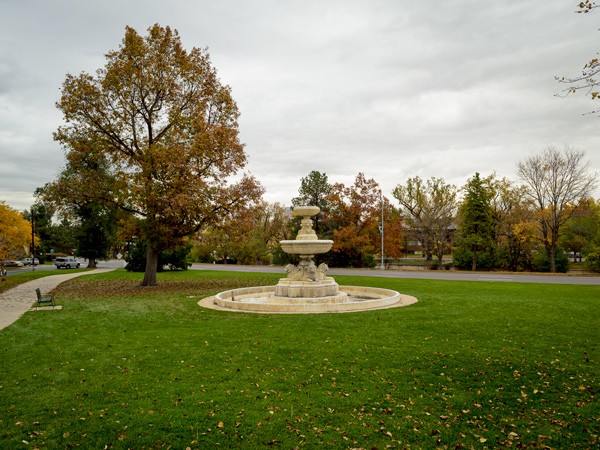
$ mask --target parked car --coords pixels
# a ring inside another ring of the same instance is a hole
[[[75,260],[75,258],[71,257],[57,257],[55,260],[55,264],[58,270],[59,269],[63,268],[67,269],[74,268],[78,268],[80,267],[80,263]]]
[[[24,263],[18,260],[4,260],[2,264],[6,267],[23,267]]]
[[[39,265],[39,259],[37,258],[33,259],[28,257],[29,258],[24,258],[22,261],[24,265],[31,265],[32,263],[36,265]]]

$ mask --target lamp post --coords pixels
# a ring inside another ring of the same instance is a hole
[[[385,270],[384,259],[384,200],[383,193],[381,190],[381,220],[380,224],[381,246],[381,270]]]

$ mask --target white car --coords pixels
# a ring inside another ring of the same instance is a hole
[[[23,267],[24,263],[19,260],[4,260],[3,262],[3,266],[8,267]]]
[[[67,269],[74,268],[78,268],[80,267],[80,263],[75,260],[75,258],[71,257],[57,257],[55,260],[55,264],[58,270],[59,269],[63,268]]]
[[[22,262],[25,265],[31,265],[32,263],[36,265],[39,265],[39,259],[37,258],[33,259],[28,257],[23,259]]]

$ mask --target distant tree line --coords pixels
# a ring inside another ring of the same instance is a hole
[[[425,181],[416,175],[393,189],[393,199],[386,198],[377,182],[358,173],[352,185],[330,183],[327,174],[313,171],[301,179],[297,197],[290,199],[291,205],[317,205],[322,211],[313,219],[319,238],[335,240],[333,250],[319,259],[334,267],[376,267],[381,257],[382,230],[385,262],[405,256],[417,247],[431,268],[452,267],[463,270],[490,270],[563,272],[567,270],[570,256],[573,261],[585,260],[589,268],[600,272],[600,202],[591,197],[599,176],[589,172],[583,153],[567,148],[560,150],[549,148],[543,152],[517,163],[521,184],[493,174],[483,177],[477,172],[460,189],[435,176]],[[88,259],[92,267],[96,260],[122,255],[128,262],[129,270],[145,271],[147,244],[140,218],[97,202],[75,202],[73,196],[57,210],[57,193],[48,185],[36,193],[40,200],[22,214],[4,207],[5,222],[16,215],[21,218],[20,232],[2,236],[4,258],[24,254],[31,245],[31,225],[23,225],[33,220],[36,235],[35,254],[42,260],[54,254],[75,254]],[[295,238],[300,223],[291,217],[290,208],[262,200],[213,217],[212,223],[174,245],[160,250],[157,265],[159,271],[165,268],[185,270],[192,261],[225,264],[287,264],[295,258],[281,251],[278,241]]]
[[[409,228],[408,234],[421,242],[425,256],[436,255],[441,265],[443,254],[451,254],[453,267],[466,270],[503,269],[511,271],[534,270],[539,271],[566,272],[568,264],[567,253],[579,258],[586,257],[593,268],[600,245],[600,206],[591,196],[597,184],[598,174],[589,172],[583,153],[569,148],[558,150],[550,146],[542,153],[517,163],[517,172],[523,184],[518,184],[495,174],[482,178],[478,172],[459,190],[439,179],[433,178],[424,183],[419,177],[409,179],[405,185],[399,185],[394,191],[394,195],[400,203]]]
[[[295,238],[299,225],[282,204],[264,202],[260,181],[238,172],[246,166],[246,154],[237,134],[239,112],[229,87],[221,83],[205,49],[184,50],[176,30],[155,24],[144,37],[128,26],[119,49],[106,53],[106,63],[93,74],[66,75],[57,107],[64,116],[53,137],[65,150],[66,165],[58,177],[36,191],[37,202],[17,220],[18,228],[1,228],[0,243],[3,256],[34,251],[38,257],[62,253],[86,257],[93,268],[97,260],[120,255],[128,261],[128,269],[144,271],[143,286],[156,285],[156,272],[166,267],[186,270],[190,261],[247,264],[284,264],[294,257],[283,253],[278,241]],[[435,177],[425,180],[415,175],[393,188],[392,199],[386,197],[378,183],[359,172],[350,186],[328,180],[328,175],[314,170],[301,179],[297,197],[290,199],[291,205],[316,205],[322,210],[314,220],[318,236],[335,241],[331,252],[320,256],[321,261],[337,267],[373,267],[382,259],[393,260],[418,247],[431,268],[444,266],[451,257],[453,267],[468,270],[493,269],[566,271],[568,254],[584,258],[595,270],[600,270],[599,202],[592,197],[599,175],[590,172],[583,153],[569,148],[548,150],[517,163],[519,184],[493,174],[486,176],[475,173],[462,188]],[[37,238],[31,245],[25,242],[23,221],[29,222]],[[1,218],[14,220],[14,211],[4,208]],[[595,78],[585,71],[583,81],[595,87]],[[580,8],[588,12],[595,8],[594,2],[584,2]],[[598,62],[593,59],[588,65],[594,75]]]
[[[292,205],[316,205],[322,212],[313,220],[319,238],[335,240],[331,253],[321,256],[320,260],[337,267],[375,267],[381,255],[381,223],[384,231],[384,253],[387,260],[400,257],[410,248],[409,242],[417,242],[420,250],[432,268],[442,267],[445,256],[455,268],[463,270],[493,270],[566,272],[569,254],[574,260],[586,259],[590,268],[597,271],[600,252],[600,203],[590,197],[598,182],[598,174],[589,172],[583,153],[569,148],[560,150],[550,147],[543,152],[518,163],[516,167],[522,184],[492,174],[484,178],[477,172],[460,189],[435,176],[427,180],[415,176],[393,189],[393,196],[401,207],[396,207],[382,195],[379,184],[359,173],[352,186],[329,182],[327,174],[313,171],[300,180],[299,195],[291,200]],[[198,245],[193,251],[201,260],[227,263],[284,264],[292,259],[281,251],[277,241],[294,238],[299,226],[297,219],[290,219],[283,205],[263,203],[250,213],[224,220],[222,226],[210,228],[196,238]]]

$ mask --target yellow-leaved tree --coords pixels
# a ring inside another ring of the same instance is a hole
[[[228,183],[246,164],[245,148],[238,138],[238,109],[228,86],[221,83],[206,51],[195,48],[188,52],[182,46],[177,31],[157,24],[148,29],[148,36],[142,37],[133,28],[127,27],[120,49],[106,53],[106,65],[94,74],[67,75],[57,107],[62,111],[65,123],[53,135],[65,148],[71,166],[82,167],[72,162],[87,159],[101,161],[105,173],[97,179],[110,179],[110,183],[98,183],[87,171],[78,173],[80,186],[90,186],[67,195],[86,195],[85,201],[109,202],[140,219],[142,237],[147,243],[147,258],[143,286],[156,285],[158,252],[175,247],[184,239],[232,211],[258,200],[263,190],[254,178],[244,175],[234,183]]]
[[[0,200],[0,268],[3,274],[4,268],[3,261],[16,258],[23,252],[23,248],[30,244],[31,234],[31,226],[30,222],[26,220],[21,213],[13,209]]]

